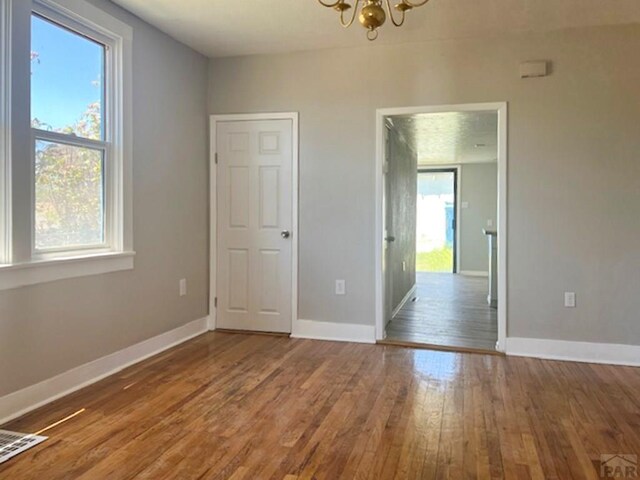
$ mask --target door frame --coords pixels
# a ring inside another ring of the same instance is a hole
[[[210,115],[210,139],[209,182],[210,235],[209,292],[209,311],[208,324],[209,330],[216,330],[217,308],[215,300],[217,296],[217,169],[216,155],[217,151],[217,123],[248,121],[281,120],[292,120],[292,223],[291,227],[292,243],[292,267],[291,278],[292,282],[291,295],[291,332],[298,319],[298,270],[299,232],[298,219],[299,197],[299,112],[275,112],[273,113],[224,114]]]
[[[375,171],[375,326],[376,340],[384,340],[384,281],[382,264],[383,260],[384,222],[383,214],[384,196],[384,162],[385,150],[384,139],[385,117],[399,115],[458,112],[495,111],[498,115],[498,251],[498,293],[499,297],[498,314],[498,341],[495,350],[505,353],[508,323],[507,314],[508,310],[507,247],[507,196],[508,178],[507,174],[508,162],[508,102],[496,102],[494,103],[479,103],[390,108],[376,109],[376,148]]]
[[[448,165],[438,166],[418,165],[417,170],[418,174],[431,172],[450,173],[454,173],[454,201],[455,223],[453,258],[453,274],[458,274],[460,270],[460,219],[460,201],[459,199],[461,190],[460,186],[461,180],[461,170],[460,166],[446,166]]]

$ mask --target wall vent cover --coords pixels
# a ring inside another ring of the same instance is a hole
[[[0,465],[11,458],[29,449],[46,440],[48,437],[20,433],[3,430],[0,430]]]

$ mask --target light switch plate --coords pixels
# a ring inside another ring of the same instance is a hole
[[[335,294],[338,295],[346,295],[346,281],[341,279],[335,281]]]

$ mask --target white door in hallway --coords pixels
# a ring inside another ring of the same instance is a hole
[[[217,173],[217,328],[272,332],[290,332],[292,319],[292,283],[293,167],[293,120],[220,121],[216,127]]]

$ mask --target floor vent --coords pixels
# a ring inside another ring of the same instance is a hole
[[[48,437],[20,433],[3,430],[0,430],[0,465],[11,458],[29,449],[46,440]]]

